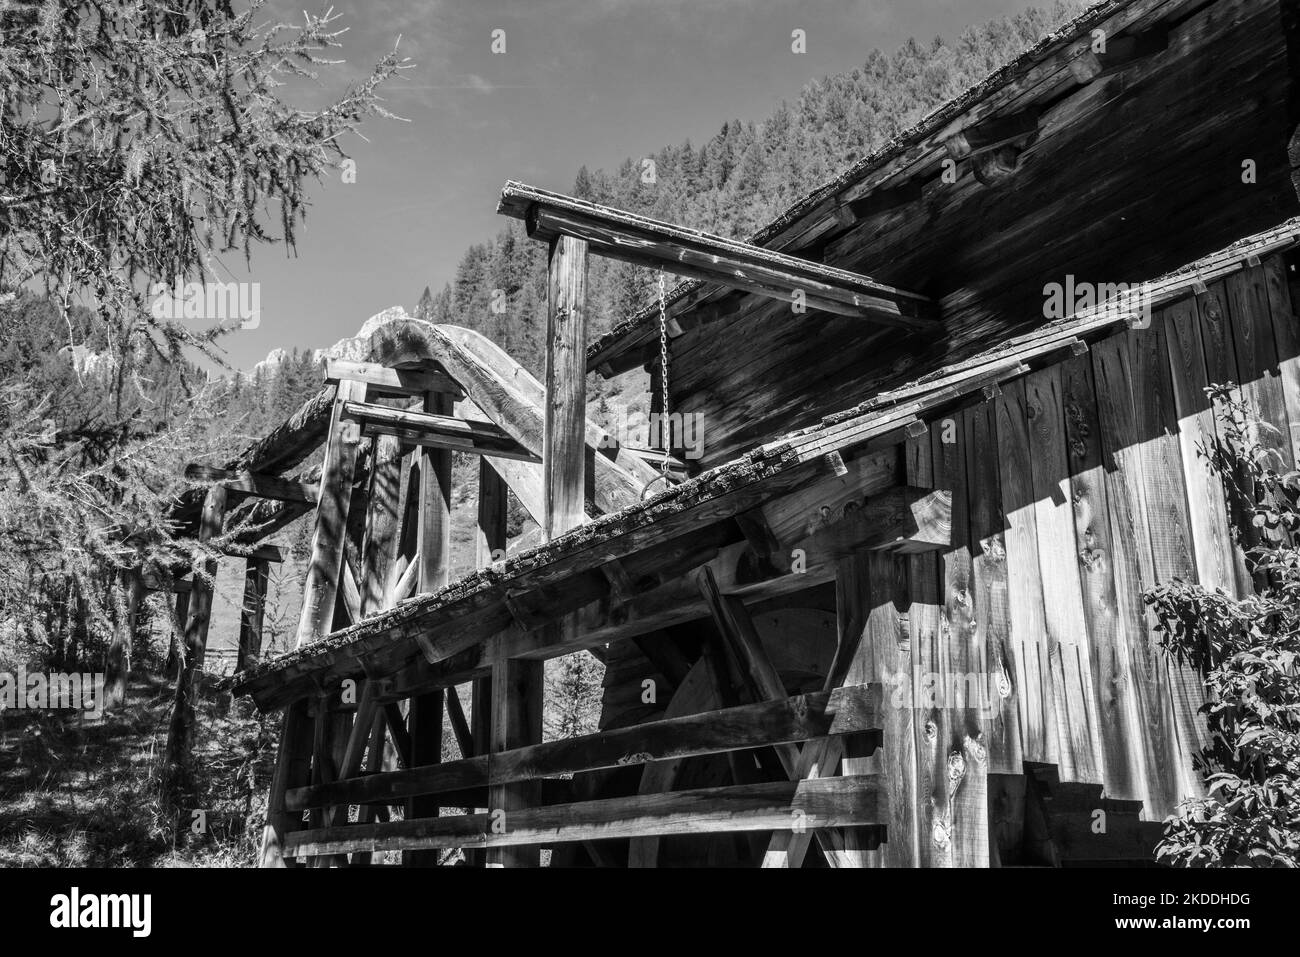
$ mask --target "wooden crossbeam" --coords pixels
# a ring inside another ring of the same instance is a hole
[[[807,552],[815,551],[821,559],[835,559],[848,556],[858,549],[891,551],[897,554],[913,554],[936,550],[947,546],[951,540],[952,496],[948,490],[937,490],[897,487],[856,502],[851,501],[823,516],[814,509],[792,537],[781,542],[783,547],[802,548]],[[774,515],[788,514],[791,504],[783,502],[768,506]]]
[[[199,482],[222,483],[231,493],[241,493],[267,499],[311,505],[315,505],[319,497],[319,485],[299,482],[272,475],[247,471],[235,471],[191,462],[185,469],[185,478],[190,481]]]
[[[1096,50],[1091,46],[1085,48],[1074,58],[1070,60],[1069,67],[1075,79],[1083,85],[1121,71],[1145,58],[1164,51],[1168,48],[1168,30],[1161,25],[1139,33],[1105,39],[1105,50]]]
[[[413,369],[387,367],[376,363],[337,359],[327,359],[325,382],[335,384],[345,379],[367,383],[369,395],[418,396],[431,391],[453,395],[458,401],[465,398],[465,393],[459,384],[443,371],[425,368]]]
[[[275,545],[261,545],[253,547],[246,546],[235,543],[229,543],[223,546],[223,554],[233,557],[239,557],[257,561],[263,561],[275,563],[282,563],[284,559],[282,549]]]
[[[503,189],[498,212],[524,219],[530,236],[547,242],[561,235],[579,239],[604,256],[644,266],[661,267],[675,274],[720,284],[838,314],[865,318],[882,324],[918,330],[939,329],[933,302],[926,297],[883,284],[861,275],[750,244],[658,221],[575,198],[509,181]]]
[[[836,209],[836,218],[842,226],[852,226],[861,220],[917,202],[922,198],[922,187],[919,179],[911,179],[896,187],[874,190],[865,196],[851,201]]]
[[[965,128],[945,140],[943,145],[952,159],[959,160],[991,151],[1001,147],[1022,142],[1038,132],[1039,112],[1031,109],[1004,116],[996,116]]]
[[[446,690],[446,703],[448,715],[460,750],[463,757],[467,758],[475,756],[473,739],[466,714],[460,701],[459,695],[455,686],[449,686]]]
[[[442,448],[537,463],[542,460],[523,447],[507,433],[492,423],[467,420],[452,416],[395,409],[362,402],[347,402],[345,406],[345,414],[359,421],[364,435],[393,435],[408,444],[432,448]]]
[[[305,857],[365,851],[416,850],[457,847],[518,847],[587,840],[810,828],[848,827],[881,822],[886,801],[877,777],[864,775],[793,782],[772,782],[608,799],[514,811],[503,833],[494,832],[490,813],[430,818],[388,823],[321,828],[291,833],[284,838],[285,856]]]
[[[879,687],[862,685],[753,703],[503,751],[409,770],[364,776],[292,790],[287,796],[287,807],[292,811],[335,804],[393,803],[415,796],[449,792],[487,785],[537,780],[545,777],[803,741],[827,735],[858,733],[878,728]]]

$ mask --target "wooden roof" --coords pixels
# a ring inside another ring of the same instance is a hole
[[[1169,17],[1175,8],[1200,6],[1205,0],[1102,0],[978,83],[796,203],[748,239],[748,243],[811,258],[834,258],[819,254],[829,241],[849,231],[856,219],[853,207],[890,192],[901,194],[909,180],[952,154],[954,138],[1001,119],[1012,120],[1055,100],[1068,85],[1073,85],[1093,42],[1092,30],[1103,29],[1111,38],[1158,17]],[[609,376],[639,364],[641,348],[657,336],[658,302],[652,302],[588,345],[588,369]],[[680,282],[667,294],[668,311],[680,314],[715,307],[728,293],[695,279]]]
[[[730,518],[815,480],[829,469],[827,453],[868,449],[901,442],[907,429],[1033,368],[1054,362],[1140,317],[1140,310],[1107,305],[1057,321],[902,387],[873,397],[853,409],[828,416],[815,426],[791,433],[644,501],[603,516],[510,559],[477,571],[432,594],[426,594],[229,679],[236,693],[252,695],[260,708],[279,707],[351,675],[386,676],[421,658],[446,665],[449,673],[470,674],[482,657],[482,644],[512,630],[516,637],[610,595],[606,566],[617,563],[633,582],[683,573],[732,540]],[[1274,251],[1296,245],[1300,238],[1300,217],[1244,240],[1146,285],[1146,303],[1151,309],[1191,294],[1198,287]]]

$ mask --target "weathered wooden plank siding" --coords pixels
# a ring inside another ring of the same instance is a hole
[[[987,798],[987,763],[983,711],[987,708],[987,682],[979,640],[969,520],[971,496],[967,470],[970,452],[965,439],[967,410],[939,422],[931,431],[936,487],[950,489],[953,503],[950,546],[941,552],[943,609],[941,614],[939,672],[935,680],[942,716],[942,756],[946,766],[946,793],[948,838],[954,867],[976,867],[988,865]]]
[[[1027,376],[1025,384],[1035,516],[1039,543],[1038,554],[1049,648],[1052,691],[1056,709],[1060,775],[1063,780],[1101,783],[1104,774],[1097,702],[1093,692],[1090,650],[1085,625],[1078,550],[1075,544],[1073,511],[1070,501],[1064,411],[1061,399],[1061,366],[1052,366]]]
[[[968,481],[970,493],[969,517],[972,560],[975,638],[980,657],[979,669],[988,682],[984,729],[989,774],[1021,773],[1023,754],[1021,743],[1019,669],[1016,645],[1012,639],[1004,524],[998,464],[995,405],[987,401],[966,411],[964,418]]]
[[[1069,465],[1069,492],[1073,507],[1076,552],[1084,600],[1084,614],[1103,755],[1104,781],[1108,796],[1129,799],[1144,799],[1146,771],[1137,703],[1133,690],[1127,623],[1120,611],[1113,568],[1114,545],[1111,533],[1091,357],[1081,354],[1062,364],[1062,392]]]
[[[1055,708],[1050,677],[1050,651],[1046,631],[1042,583],[1039,571],[1038,540],[1030,462],[1029,434],[1024,380],[1009,383],[995,403],[1001,497],[1006,524],[1005,539],[1010,617],[1010,636],[1017,660],[1016,684],[1020,706],[1022,757],[1026,761],[1054,764],[1058,761]]]

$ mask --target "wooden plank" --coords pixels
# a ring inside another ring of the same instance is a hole
[[[407,444],[450,449],[476,454],[507,458],[530,462],[540,462],[540,458],[524,448],[506,432],[490,422],[465,420],[448,414],[432,414],[390,408],[369,403],[347,402],[344,411],[362,423],[362,435],[389,435],[397,437]]]
[[[362,579],[360,583],[360,614],[362,618],[368,617],[396,603],[388,588],[397,556],[401,520],[400,509],[403,466],[400,443],[394,437],[378,437],[374,444],[374,464],[371,471],[362,553]]]
[[[968,498],[976,642],[989,697],[984,726],[989,775],[1023,772],[1020,718],[1020,689],[1016,683],[1020,670],[1011,629],[1005,537],[999,473],[995,407],[991,401],[967,409],[964,415]]]
[[[364,401],[366,385],[347,381],[338,387],[327,440],[315,529],[312,540],[311,563],[308,570],[297,637],[299,647],[316,640],[330,632],[340,581],[360,435],[358,424],[343,416],[343,406],[347,401]]]
[[[446,689],[446,700],[447,710],[458,746],[464,759],[475,755],[473,738],[464,709],[455,686],[451,686]]]
[[[1129,746],[1143,748],[1146,790],[1143,800],[1154,820],[1170,814],[1177,799],[1177,777],[1171,765],[1172,755],[1166,743],[1172,736],[1162,655],[1151,635],[1151,619],[1141,595],[1156,583],[1151,546],[1147,538],[1147,507],[1140,433],[1133,400],[1132,334],[1120,334],[1096,344],[1091,351],[1103,458],[1112,547],[1112,571],[1115,579],[1117,611],[1129,638],[1130,669],[1142,736]]]
[[[506,484],[486,460],[479,462],[478,509],[476,531],[476,565],[482,567],[505,559],[508,544],[507,531],[507,514],[508,504]]]
[[[925,296],[901,291],[859,275],[745,243],[664,223],[578,199],[510,182],[503,189],[499,211],[524,218],[530,235],[545,242],[562,235],[585,241],[607,257],[668,270],[676,274],[711,281],[794,302],[801,291],[810,307],[851,315],[865,315],[877,321],[912,328],[934,327],[934,322],[919,315],[929,303]]]
[[[1278,455],[1276,464],[1284,474],[1295,467],[1289,428],[1284,384],[1279,375],[1278,354],[1266,275],[1262,267],[1257,265],[1227,277],[1224,281],[1234,342],[1238,376],[1243,395],[1256,411],[1257,415],[1278,431],[1259,430],[1258,442]]]
[[[848,475],[830,474],[804,488],[765,504],[761,513],[777,545],[793,547],[795,542],[813,533],[820,525],[828,523],[831,518],[857,506],[866,498],[898,484],[901,458],[898,449],[893,446],[874,452],[847,459]]]
[[[763,831],[789,827],[796,817],[808,827],[840,827],[880,821],[882,801],[879,781],[872,775],[793,782],[773,782],[599,800],[518,811],[515,826],[499,833],[491,829],[491,815],[468,815],[305,831],[288,835],[285,852],[300,857],[363,851],[400,850],[477,846],[498,854],[509,848],[537,847],[560,842],[675,835]]]
[[[319,498],[319,487],[315,484],[288,480],[264,473],[238,472],[195,463],[186,466],[185,477],[188,481],[212,483],[219,482],[225,485],[230,492],[241,493],[279,501],[294,502],[314,506]]]
[[[945,716],[915,685],[915,676],[938,679],[944,666],[942,619],[943,596],[939,554],[909,556],[907,568],[910,603],[908,619],[912,657],[911,669],[913,677],[907,689],[912,702],[917,759],[916,800],[918,804],[918,867],[947,867],[952,865],[947,827],[949,821],[946,763],[947,722]],[[909,486],[937,488],[938,484],[930,435],[924,434],[909,438],[904,447],[904,472]]]
[[[492,726],[491,749],[494,754],[539,743],[542,735],[543,662],[518,659],[504,659],[495,664],[492,671]],[[489,814],[495,818],[501,834],[494,834],[498,847],[488,853],[487,867],[535,867],[540,864],[536,847],[517,846],[512,842],[500,840],[502,834],[509,835],[515,828],[528,826],[518,824],[515,819],[522,815],[527,822],[528,808],[535,800],[535,789],[527,783],[502,783],[489,786]]]
[[[1050,651],[1046,628],[1033,483],[1026,394],[1023,379],[1004,385],[1002,394],[995,401],[995,410],[1001,498],[1006,523],[1005,540],[1011,641],[1014,647],[1017,670],[1014,678],[1019,700],[1023,760],[1055,764],[1060,751],[1056,731],[1057,718],[1051,680]]]
[[[1239,380],[1226,286],[1223,281],[1209,283],[1196,297],[1199,314],[1207,383],[1225,385]],[[1248,594],[1253,590],[1252,563],[1246,555],[1246,549],[1257,541],[1257,532],[1252,523],[1246,504],[1225,489],[1225,499],[1229,516],[1229,527],[1235,530],[1232,561],[1233,576],[1238,594]],[[1210,410],[1216,433],[1227,409],[1223,401],[1216,399],[1211,403]]]
[[[1140,437],[1139,451],[1142,461],[1148,537],[1152,552],[1154,581],[1163,583],[1177,576],[1186,581],[1197,581],[1180,447],[1176,432],[1178,425],[1165,332],[1166,310],[1156,310],[1151,327],[1133,331],[1132,362],[1134,414]],[[1170,765],[1179,798],[1203,794],[1203,784],[1192,763],[1209,734],[1196,710],[1205,698],[1197,677],[1156,648],[1160,678],[1165,689],[1165,703],[1171,714],[1166,746],[1173,749]]]
[[[1091,359],[1086,354],[1063,362],[1061,381],[1069,471],[1069,491],[1074,513],[1076,543],[1094,692],[1098,708],[1106,794],[1110,797],[1141,800],[1147,792],[1146,766],[1140,713],[1134,691],[1127,623],[1120,613],[1113,570],[1114,552]]]
[[[437,392],[451,394],[458,400],[465,398],[465,393],[459,384],[444,372],[436,368],[392,368],[376,363],[333,358],[327,358],[325,381],[333,385],[344,380],[357,381],[367,383],[369,395],[408,396],[421,396],[428,392]]]
[[[836,660],[841,659],[840,651],[855,645],[843,680],[850,686],[876,681],[882,687],[880,753],[868,759],[855,753],[855,748],[847,748],[841,762],[841,775],[854,775],[879,770],[887,789],[889,808],[883,843],[878,852],[869,848],[863,832],[845,832],[846,851],[832,855],[832,865],[914,867],[917,857],[916,755],[912,715],[910,644],[899,614],[906,603],[906,575],[904,565],[892,556],[869,552],[840,560],[836,577],[838,647]],[[827,682],[842,680],[830,675]]]
[[[936,488],[948,490],[951,501],[951,546],[941,551],[943,609],[940,634],[946,637],[945,646],[937,649],[939,710],[943,718],[940,737],[947,774],[945,837],[952,867],[987,867],[989,862],[987,822],[987,761],[983,716],[988,709],[989,678],[983,667],[983,655],[977,623],[970,536],[968,472],[965,411],[933,425],[930,431]]]
[[[1273,254],[1262,261],[1268,293],[1269,308],[1276,347],[1279,377],[1283,393],[1287,422],[1284,432],[1290,443],[1292,460],[1300,463],[1300,322],[1297,318],[1288,283],[1287,267],[1281,254]]]
[[[1165,338],[1173,374],[1171,378],[1183,475],[1187,491],[1188,509],[1198,580],[1209,589],[1218,588],[1230,595],[1239,594],[1239,584],[1249,583],[1249,576],[1232,539],[1228,516],[1228,507],[1221,479],[1212,471],[1207,457],[1215,447],[1217,432],[1213,406],[1204,389],[1208,386],[1205,355],[1202,343],[1200,307],[1197,297],[1189,297],[1164,308]]]
[[[545,375],[546,399],[542,451],[544,478],[544,533],[549,540],[585,522],[584,501],[587,451],[585,441],[586,392],[584,363],[587,319],[586,291],[587,269],[587,244],[566,236],[557,238],[551,245],[548,287],[548,312]]]
[[[246,564],[245,587],[241,608],[236,670],[242,671],[257,664],[261,654],[263,624],[269,572],[268,560],[249,559]]]
[[[853,734],[879,729],[880,688],[856,684],[842,688],[653,721],[579,737],[524,746],[504,752],[473,755],[460,760],[395,772],[362,776],[325,785],[298,788],[287,795],[287,805],[292,811],[333,804],[394,803],[413,796],[446,793],[490,785],[534,781],[553,776],[758,748],[773,744],[798,742],[829,735]]]
[[[410,737],[410,765],[412,769],[435,767],[442,762],[444,694],[442,688],[413,696],[409,703],[406,722]],[[411,819],[438,815],[440,803],[423,795],[409,798],[405,805],[405,819]],[[438,854],[412,848],[408,853],[404,853],[402,863],[404,867],[429,867],[438,864]]]
[[[1038,552],[1059,746],[1058,763],[1061,781],[1103,783],[1105,770],[1087,634],[1073,512],[1069,492],[1069,478],[1060,366],[1033,372],[1025,381]]]
[[[829,513],[810,524],[813,530],[806,537],[790,543],[789,547],[803,549],[806,555],[816,555],[820,560],[833,561],[847,556],[858,549],[885,550],[895,554],[907,554],[942,550],[951,540],[954,504],[952,492],[946,489],[920,489],[906,486],[892,489],[868,497],[839,512]]]
[[[1237,363],[1237,374],[1241,395],[1250,410],[1249,418],[1263,422],[1261,426],[1252,425],[1253,437],[1258,444],[1272,453],[1269,465],[1283,475],[1293,470],[1295,462],[1293,455],[1284,384],[1279,374],[1277,349],[1266,278],[1262,266],[1256,265],[1226,278],[1224,282]],[[1257,526],[1250,522],[1243,530],[1252,544],[1280,545],[1288,542],[1289,536],[1282,527]],[[1277,506],[1269,493],[1260,488],[1252,496],[1258,495],[1271,507]]]
[[[450,564],[452,453],[444,449],[422,448],[418,460],[418,499],[417,510],[418,586],[422,592],[436,592],[450,581]],[[442,758],[442,720],[444,705],[442,690],[435,690],[411,697],[407,718],[411,749],[410,766],[421,766],[440,763]],[[455,400],[447,393],[427,393],[424,400],[425,411],[435,415],[448,415]],[[437,862],[437,854],[415,850],[403,856],[403,865],[415,867],[434,866]],[[416,797],[406,804],[407,819],[436,813],[436,805]]]

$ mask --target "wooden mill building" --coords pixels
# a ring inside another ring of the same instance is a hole
[[[265,864],[418,864],[460,847],[471,865],[562,865],[972,866],[1149,861],[1160,820],[1203,788],[1192,759],[1205,740],[1200,677],[1162,653],[1142,593],[1176,577],[1240,594],[1253,587],[1242,552],[1250,543],[1200,452],[1219,428],[1206,385],[1232,381],[1278,433],[1269,439],[1287,469],[1300,458],[1300,331],[1294,311],[1300,61],[1300,10],[1283,0],[1113,0],[1100,4],[790,209],[744,243],[510,182],[498,205],[550,248],[549,324],[543,382],[472,331],[399,317],[376,328],[357,361],[333,362],[322,394],[212,479],[195,531],[210,538],[235,516],[260,535],[314,509],[313,553],[296,651],[243,668],[233,688],[285,716],[264,849]],[[674,448],[667,481],[654,455],[623,446],[586,415],[586,374],[613,375],[649,368],[652,408],[702,423],[703,457]],[[542,741],[543,662],[586,648],[607,665],[600,733]],[[665,297],[597,339],[587,335],[586,261],[598,254],[683,276]],[[481,457],[476,515],[450,509],[450,455],[457,450]],[[545,542],[503,558],[507,495],[515,496],[545,531]],[[481,568],[449,581],[448,530],[457,521],[477,526]],[[191,597],[186,639],[201,661],[208,599]],[[461,755],[442,754],[444,719],[453,728]],[[319,475],[298,467],[323,443]]]

